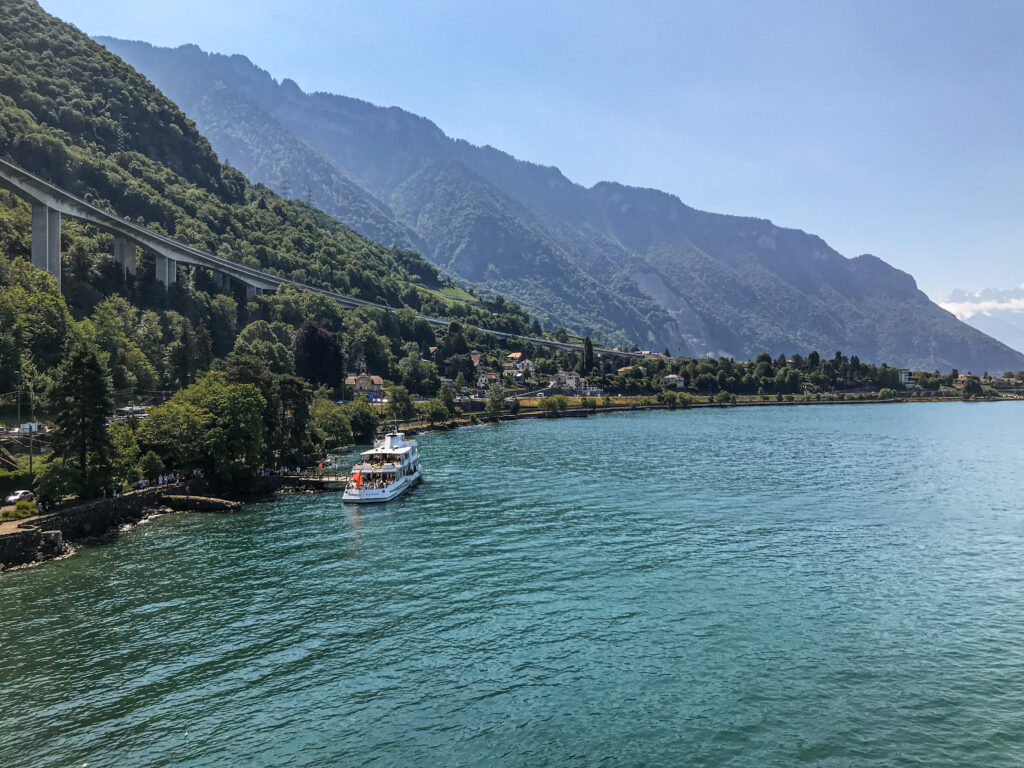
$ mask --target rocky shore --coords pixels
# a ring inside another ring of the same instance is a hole
[[[154,487],[112,498],[103,499],[22,520],[14,530],[0,535],[0,571],[20,566],[53,560],[67,553],[74,544],[106,538],[153,515],[174,512],[234,512],[241,508],[241,502],[174,492],[174,487]]]

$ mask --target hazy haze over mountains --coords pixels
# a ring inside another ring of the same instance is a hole
[[[147,76],[194,119],[219,153],[254,179],[293,197],[304,197],[373,239],[419,249],[433,262],[465,280],[514,297],[547,322],[615,342],[696,355],[713,353],[745,358],[764,350],[785,353],[840,350],[867,360],[925,369],[1003,370],[1024,368],[1024,356],[962,323],[919,292],[913,278],[870,255],[847,260],[818,237],[760,219],[707,213],[687,206],[672,194],[602,182],[588,189],[573,183],[556,169],[522,162],[498,150],[451,139],[429,120],[404,111],[331,94],[307,94],[289,79],[279,83],[244,57],[205,54],[193,45],[161,50],[142,43],[99,39]]]

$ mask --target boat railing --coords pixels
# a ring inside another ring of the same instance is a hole
[[[364,461],[353,466],[353,471],[357,470],[370,471],[381,471],[379,470],[391,471],[399,469],[403,466],[401,463],[379,463]]]

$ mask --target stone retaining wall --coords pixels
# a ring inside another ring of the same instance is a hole
[[[47,560],[60,555],[65,549],[66,544],[109,535],[123,525],[138,523],[149,513],[162,506],[169,491],[176,490],[182,486],[159,486],[138,491],[116,498],[103,499],[41,515],[22,524],[18,531],[0,536],[0,570],[19,565]]]

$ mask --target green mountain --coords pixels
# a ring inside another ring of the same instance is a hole
[[[105,48],[27,0],[4,0],[0,24],[0,153],[37,174],[109,210],[164,231],[192,245],[308,282],[399,306],[413,286],[440,287],[435,268],[414,252],[381,246],[308,205],[282,200],[265,188],[252,185],[241,172],[221,162],[195,124],[145,78]]]
[[[104,209],[169,234],[189,244],[290,278],[402,309],[397,314],[374,310],[344,311],[324,297],[287,291],[249,301],[240,286],[225,286],[202,268],[185,268],[170,291],[155,282],[153,258],[142,253],[134,279],[113,264],[113,236],[68,217],[62,224],[63,293],[49,276],[26,264],[30,251],[30,206],[10,193],[0,191],[0,359],[0,392],[11,392],[22,373],[35,370],[45,377],[59,365],[70,345],[81,338],[96,340],[122,396],[141,390],[158,393],[186,386],[202,371],[234,351],[253,352],[287,372],[293,332],[308,320],[332,334],[341,359],[429,394],[437,389],[437,374],[422,375],[419,356],[438,343],[432,328],[413,311],[463,320],[469,343],[486,350],[496,344],[470,327],[481,326],[518,333],[541,331],[513,301],[482,301],[438,277],[437,269],[414,251],[378,244],[303,201],[285,200],[264,186],[252,184],[238,169],[222,163],[193,123],[147,79],[86,35],[46,13],[32,0],[2,0],[0,19],[0,155]],[[451,371],[473,371],[462,348],[437,361]],[[387,210],[369,200],[360,210],[387,221]]]
[[[305,195],[363,232],[391,232],[382,239],[398,242],[402,231],[435,264],[471,283],[510,295],[550,323],[613,340],[685,354],[719,353],[747,359],[763,349],[789,353],[840,349],[859,358],[924,369],[1007,370],[1021,367],[1023,355],[959,321],[919,292],[912,277],[869,255],[846,259],[819,237],[756,218],[721,215],[698,210],[663,192],[604,182],[587,189],[572,182],[555,168],[526,163],[498,150],[451,139],[427,118],[328,93],[305,93],[290,79],[280,83],[242,56],[210,55],[193,46],[162,50],[143,43],[101,38],[103,43],[157,83],[192,117],[218,150],[279,191]],[[286,146],[289,168],[319,168],[316,172],[271,173],[281,146]],[[374,219],[340,213],[345,206],[380,214]],[[327,187],[322,179],[344,179]]]

